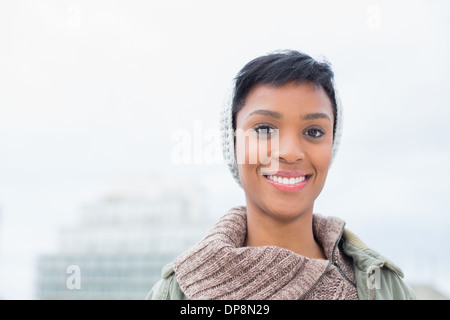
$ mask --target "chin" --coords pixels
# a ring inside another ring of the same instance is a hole
[[[274,203],[267,205],[267,213],[273,217],[282,220],[294,220],[302,216],[306,213],[312,212],[312,205],[308,205],[308,206],[303,203],[299,202],[285,201],[279,200]]]

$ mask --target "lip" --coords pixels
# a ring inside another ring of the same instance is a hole
[[[261,172],[267,182],[277,189],[284,192],[295,192],[300,190],[305,187],[309,180],[311,175],[305,173],[301,171],[281,170],[266,172]],[[305,180],[295,184],[289,185],[282,184],[272,180],[267,177],[273,175],[284,177],[296,177],[305,176]]]

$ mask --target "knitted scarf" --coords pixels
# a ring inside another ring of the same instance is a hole
[[[235,300],[252,299],[256,300],[269,299],[357,299],[353,267],[351,260],[342,254],[337,244],[340,239],[344,225],[343,221],[337,218],[331,217],[326,218],[316,214],[313,217],[313,230],[315,236],[324,249],[325,254],[328,260],[320,259],[311,259],[286,249],[274,246],[243,247],[247,230],[246,207],[237,207],[232,209],[219,220],[202,241],[178,257],[174,262],[174,270],[181,289],[189,299],[222,299]],[[340,271],[336,266],[340,265]]]

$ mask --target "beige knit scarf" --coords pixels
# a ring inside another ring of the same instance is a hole
[[[301,299],[310,293],[320,281],[330,268],[333,255],[337,254],[337,242],[340,238],[344,225],[341,219],[329,217],[325,218],[318,215],[313,216],[313,230],[316,237],[323,247],[328,260],[318,259],[312,259],[296,254],[290,250],[274,246],[243,247],[246,236],[246,207],[237,207],[232,209],[220,219],[202,241],[178,257],[174,262],[174,269],[181,289],[189,299],[228,299],[232,300],[253,299]],[[354,289],[353,295],[357,296]]]

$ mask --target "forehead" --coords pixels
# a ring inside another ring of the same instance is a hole
[[[282,114],[286,114],[288,117],[302,115],[308,113],[314,113],[319,112],[328,114],[333,120],[333,109],[332,104],[328,96],[322,87],[315,85],[314,83],[306,82],[299,83],[295,82],[290,82],[281,86],[274,86],[263,84],[257,85],[250,90],[248,94],[243,108],[238,112],[237,117],[241,119],[257,109],[262,109],[274,111]]]

